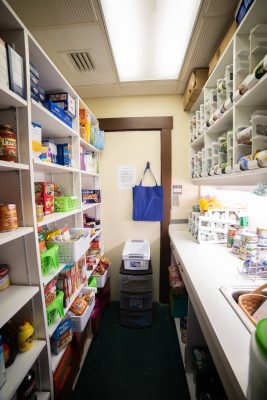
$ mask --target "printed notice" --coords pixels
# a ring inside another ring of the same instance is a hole
[[[130,190],[136,183],[136,166],[134,165],[119,165],[118,168],[118,189],[121,190]]]

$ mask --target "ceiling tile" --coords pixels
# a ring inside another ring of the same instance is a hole
[[[177,83],[176,79],[171,81],[152,81],[146,82],[126,83],[120,84],[122,95],[122,96],[139,95],[164,95],[164,94],[168,95],[175,94],[176,92]]]
[[[83,98],[92,97],[105,97],[122,96],[119,84],[106,85],[102,85],[100,84],[98,85],[91,85],[75,86],[74,88],[79,95],[79,96]]]

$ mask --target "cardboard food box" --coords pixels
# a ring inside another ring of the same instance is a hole
[[[40,154],[41,156],[42,144],[42,126],[36,123],[37,122],[32,122],[32,127],[31,131],[32,139],[32,153],[34,158],[39,158]]]
[[[54,185],[53,183],[43,182],[35,182],[35,200],[36,204],[42,204],[44,209],[44,214],[46,215],[50,214],[54,212]]]
[[[183,107],[185,111],[189,111],[192,107],[194,103],[197,99],[208,77],[208,69],[206,68],[203,68],[199,69],[195,69],[192,73],[188,82],[188,84],[184,94],[183,101]]]
[[[86,204],[91,203],[100,203],[101,201],[101,199],[100,190],[92,190],[82,189],[82,202]]]
[[[217,64],[221,56],[225,50],[228,45],[234,34],[237,29],[238,25],[236,21],[234,21],[227,32],[222,41],[220,45],[215,53],[212,58],[209,64],[209,76]]]
[[[50,101],[57,104],[60,108],[61,107],[70,118],[74,118],[76,115],[76,105],[75,100],[69,93],[65,92],[60,92],[62,93],[53,93],[49,94],[49,93],[46,94],[46,98]]]

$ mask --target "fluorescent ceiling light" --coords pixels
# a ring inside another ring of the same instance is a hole
[[[201,0],[100,0],[118,72],[120,81],[164,80],[173,79],[177,79],[180,71]]]

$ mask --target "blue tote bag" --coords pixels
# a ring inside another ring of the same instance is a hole
[[[163,221],[163,203],[164,195],[162,186],[158,185],[154,175],[150,167],[150,163],[148,162],[139,185],[135,185],[133,188],[133,221]],[[147,171],[151,173],[155,181],[156,186],[143,186],[142,181]]]

